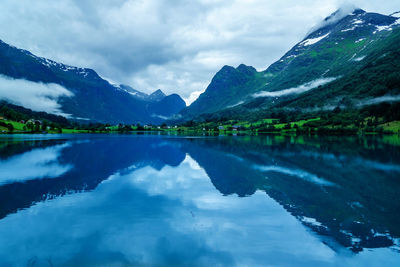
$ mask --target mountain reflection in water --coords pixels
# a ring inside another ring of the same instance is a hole
[[[400,261],[400,201],[400,148],[396,139],[349,137],[334,138],[262,136],[258,137],[184,137],[120,135],[76,135],[45,136],[1,136],[0,143],[0,265],[31,265],[35,266],[62,265],[200,265],[249,265],[253,266],[278,265],[351,265],[355,266],[391,264]]]

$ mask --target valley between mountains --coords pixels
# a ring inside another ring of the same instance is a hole
[[[260,71],[244,64],[235,67],[225,66],[215,74],[206,90],[188,107],[178,94],[165,95],[160,88],[149,95],[124,84],[114,84],[101,77],[92,69],[70,66],[37,56],[28,51],[17,48],[0,41],[0,115],[2,119],[0,127],[3,132],[45,130],[40,126],[35,126],[36,119],[52,130],[61,129],[109,130],[161,130],[216,132],[220,131],[330,133],[357,133],[364,132],[397,133],[400,127],[400,19],[397,13],[386,15],[356,9],[349,13],[339,9],[309,31],[308,35],[268,68]],[[32,126],[23,125],[27,120],[32,120]]]

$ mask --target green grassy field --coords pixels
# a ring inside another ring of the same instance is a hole
[[[379,125],[383,127],[384,131],[389,131],[395,133],[400,133],[400,121],[395,121],[391,122]]]
[[[89,132],[87,130],[71,129],[64,129],[63,127],[62,132],[63,133],[69,134],[76,133],[85,133]]]
[[[267,118],[253,122],[245,121],[239,121],[231,120],[223,122],[213,122],[201,123],[190,126],[180,126],[172,131],[191,132],[226,133],[228,134],[237,132],[253,134],[262,133],[271,133],[294,134],[299,133],[306,134],[312,131],[317,131],[313,133],[326,134],[375,134],[381,133],[388,134],[395,134],[400,133],[400,121],[395,121],[383,124],[378,121],[383,119],[379,117],[376,121],[379,122],[374,126],[367,126],[369,117],[365,119],[364,124],[359,127],[356,126],[356,122],[344,125],[341,124],[342,121],[334,120],[328,121],[318,117],[315,118],[305,119],[282,123],[277,119]],[[234,124],[241,127],[238,131],[233,129]],[[223,125],[223,129],[219,129],[217,128]]]
[[[291,122],[290,121],[291,127],[295,127],[293,126],[296,125],[300,127],[304,125],[305,123],[313,121],[318,121],[321,119],[319,118],[312,118],[314,119],[302,120],[297,121],[293,122]],[[274,127],[278,129],[282,129],[286,124],[287,126],[287,123],[277,123],[279,124],[274,124]]]
[[[319,117],[282,123],[278,119],[266,118],[255,122],[243,121],[236,121],[232,120],[218,123],[216,122],[206,122],[197,124],[190,126],[182,126],[170,128],[160,128],[156,126],[152,128],[147,128],[146,131],[160,131],[170,133],[197,133],[226,134],[239,133],[247,134],[270,133],[293,134],[300,133],[307,134],[312,129],[316,130],[325,129],[325,135],[330,133],[337,134],[361,133],[370,134],[384,133],[387,134],[400,134],[400,121],[395,121],[379,124],[374,128],[367,130],[367,128],[357,128],[354,124],[344,127],[339,127],[336,125],[329,125],[318,123],[324,121]],[[118,126],[109,126],[104,128],[86,129],[71,129],[63,128],[61,132],[67,134],[86,133],[116,133],[121,131]],[[28,132],[24,128],[25,124],[8,120],[3,122],[12,124],[14,128],[14,133]],[[139,131],[137,126],[127,126],[122,132],[131,131]],[[0,133],[8,133],[7,127],[0,126]],[[46,131],[49,133],[59,133],[58,129]],[[239,126],[239,129],[233,129],[233,126]],[[312,125],[306,123],[317,122]],[[217,129],[222,125],[224,129]]]
[[[14,131],[24,131],[23,128],[25,125],[25,124],[18,122],[6,120],[4,122],[8,124],[9,123],[13,125],[14,129]]]

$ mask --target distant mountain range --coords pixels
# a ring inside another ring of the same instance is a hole
[[[339,9],[310,31],[306,38],[297,44],[282,57],[265,70],[259,72],[251,66],[241,65],[236,68],[229,66],[224,66],[214,77],[204,93],[188,107],[180,112],[186,120],[195,118],[216,118],[220,117],[231,118],[247,116],[264,116],[265,112],[288,110],[301,112],[315,110],[331,110],[336,107],[359,106],[385,101],[396,101],[400,99],[400,20],[397,16],[397,12],[389,16],[366,12],[360,9],[355,9],[351,14]]]
[[[149,95],[138,91],[126,85],[113,85],[99,76],[94,70],[86,68],[79,68],[66,65],[44,58],[38,57],[28,51],[16,48],[0,41],[0,74],[6,77],[19,80],[24,80],[40,84],[57,84],[67,89],[70,93],[66,95],[61,95],[56,99],[50,94],[49,98],[57,101],[63,114],[69,114],[71,118],[80,118],[85,120],[110,123],[160,123],[174,115],[187,106],[182,98],[176,94],[166,96],[160,89]],[[0,98],[4,98],[1,94]]]
[[[33,82],[28,86],[54,84],[62,86],[50,89],[56,91],[44,96],[54,101],[62,114],[69,114],[71,118],[110,123],[152,123],[159,124],[168,120],[172,121],[230,118],[260,118],[281,112],[312,112],[332,110],[336,108],[357,107],[388,101],[400,101],[400,24],[399,11],[388,16],[357,9],[349,13],[339,9],[311,30],[309,34],[272,65],[263,71],[258,71],[253,67],[242,64],[237,67],[225,66],[215,75],[204,93],[188,107],[178,94],[166,96],[160,89],[149,95],[123,84],[115,85],[103,79],[92,69],[73,67],[35,56],[28,51],[19,49],[0,41],[0,78],[6,77],[16,80]],[[0,98],[5,99],[0,90]]]

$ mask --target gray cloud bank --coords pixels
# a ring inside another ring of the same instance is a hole
[[[38,83],[20,79],[12,79],[2,75],[0,75],[0,100],[5,100],[11,103],[18,105],[37,111],[42,111],[68,117],[69,115],[62,112],[61,107],[57,102],[58,98],[62,96],[71,97],[73,94],[65,88],[57,84],[50,84]]]
[[[34,1],[26,0],[3,0],[0,4],[0,24],[10,26],[0,28],[0,39],[15,46],[29,50],[38,55],[75,66],[93,68],[102,76],[119,83],[124,83],[146,92],[161,88],[167,93],[179,93],[189,102],[194,100],[199,93],[205,89],[214,74],[225,64],[236,66],[242,63],[255,66],[259,70],[264,69],[280,57],[295,44],[304,38],[308,31],[343,4],[343,0],[305,0],[300,2],[293,0],[284,1],[198,0],[194,1],[140,0],[61,0],[57,1],[49,0]],[[399,9],[397,1],[356,0],[351,2],[367,10],[389,14]]]

